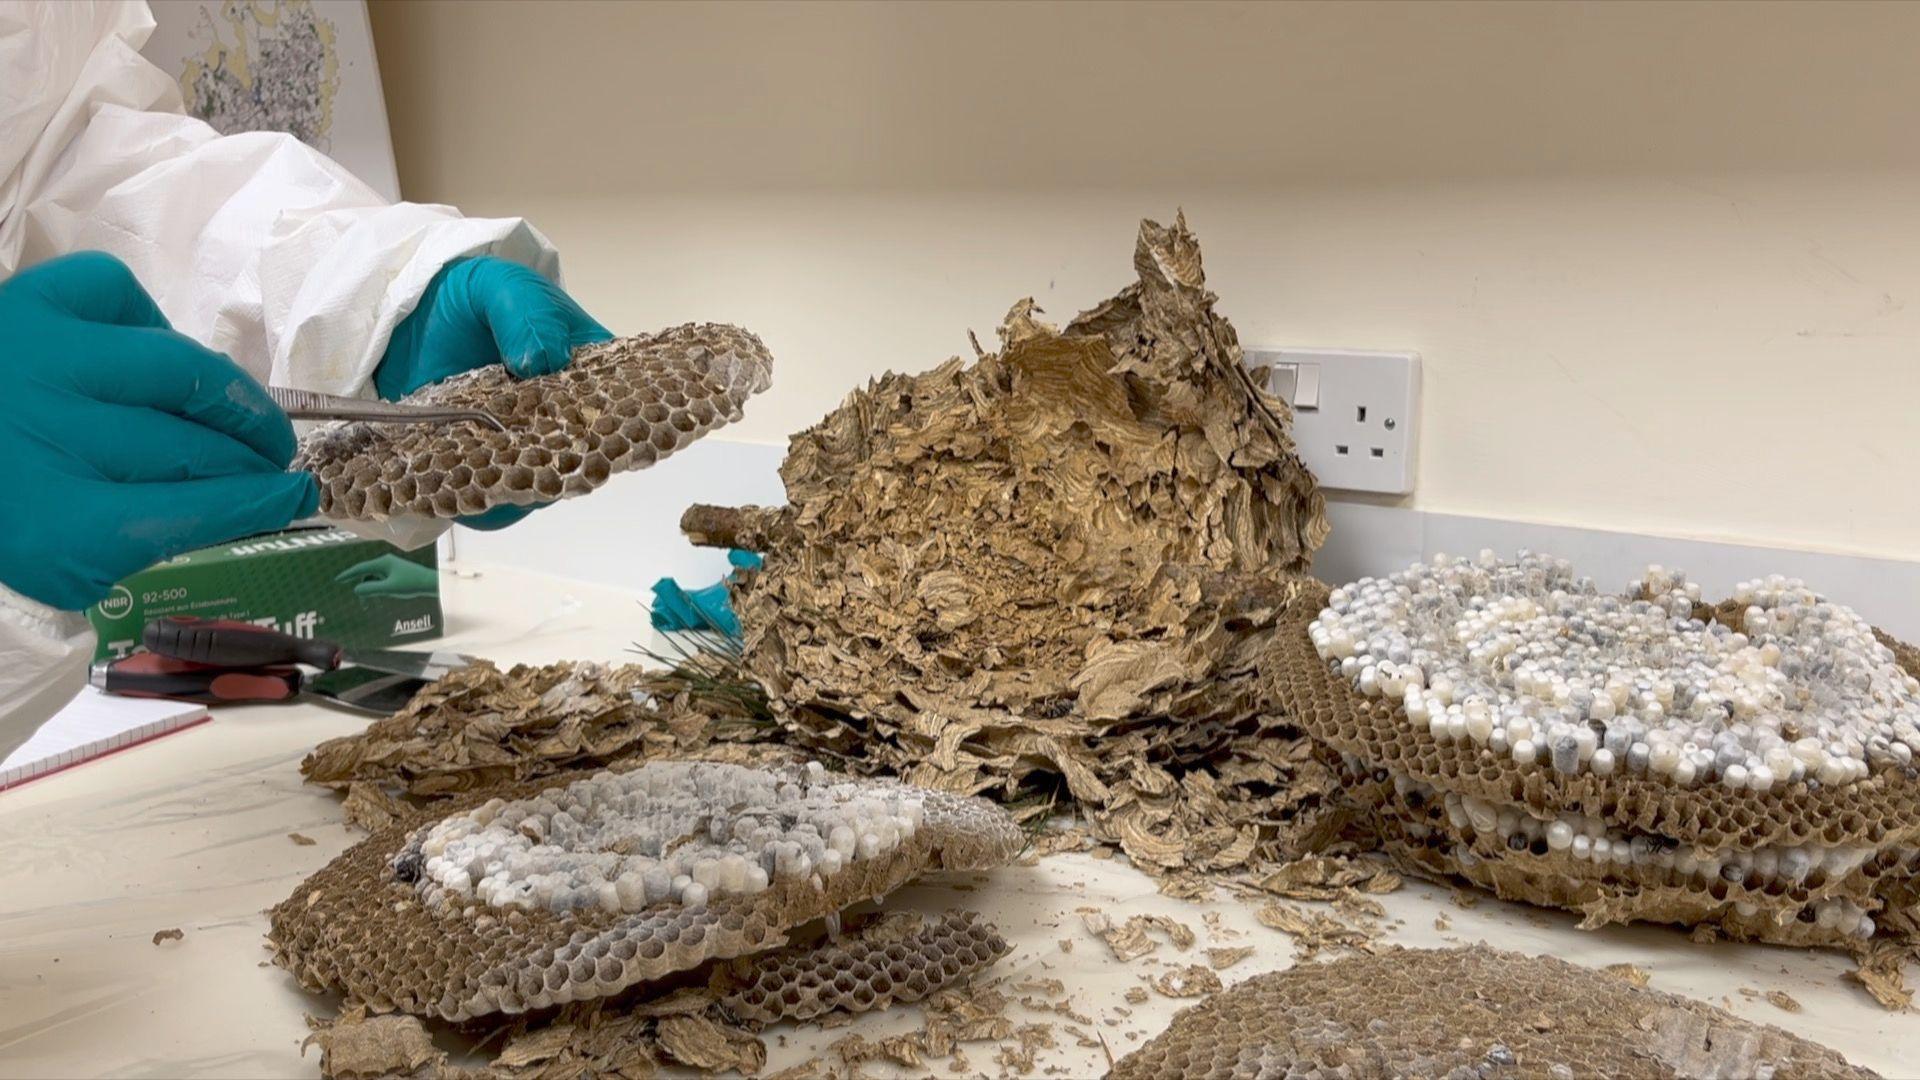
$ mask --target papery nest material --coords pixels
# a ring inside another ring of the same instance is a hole
[[[766,1046],[752,1031],[762,1023],[816,1019],[829,1010],[857,1013],[930,998],[925,1012],[935,1018],[966,996],[957,988],[1008,952],[997,930],[970,912],[949,912],[935,918],[894,911],[849,928],[843,937],[717,964],[706,987],[689,986],[637,1002],[605,1000],[570,1005],[551,1013],[494,1016],[467,1025],[464,1033],[481,1047],[500,1047],[483,1069],[453,1064],[418,1017],[402,1013],[369,1016],[364,1006],[350,1007],[334,1020],[309,1020],[315,1032],[308,1042],[322,1047],[321,1073],[330,1080],[410,1076],[425,1080],[549,1080],[594,1076],[652,1076],[665,1059],[708,1072],[757,1073],[765,1064]],[[955,1035],[947,1034],[944,1046],[929,1029],[918,1034],[923,1046],[945,1056]]]
[[[1279,620],[1309,587],[1303,575],[1327,532],[1322,496],[1291,442],[1289,406],[1266,392],[1205,285],[1198,244],[1182,218],[1171,227],[1142,223],[1134,255],[1137,283],[1058,330],[1041,322],[1031,299],[1015,305],[1000,331],[1002,349],[915,375],[885,374],[793,440],[782,468],[788,503],[779,509],[692,507],[682,527],[698,543],[751,548],[765,555],[765,568],[736,585],[746,672],[759,681],[790,741],[861,772],[892,773],[947,791],[988,794],[1032,816],[1070,803],[1089,816],[1093,833],[1151,872],[1235,869],[1280,851],[1299,809],[1315,806],[1334,780],[1263,699],[1257,674]]]
[[[913,801],[923,814],[922,824],[893,847],[851,861],[832,875],[775,876],[754,894],[717,895],[705,903],[662,901],[631,909],[586,907],[559,910],[536,903],[503,906],[435,887],[423,873],[421,846],[430,826],[464,812],[561,796],[570,781],[597,782],[576,774],[464,796],[374,834],[316,873],[270,913],[274,959],[314,990],[335,991],[370,1008],[454,1020],[605,997],[706,963],[781,947],[794,928],[886,894],[924,872],[939,869],[983,869],[1014,859],[1025,838],[1008,816],[987,802],[872,780],[851,781],[857,794]],[[736,766],[662,762],[620,775],[638,784],[677,777],[676,770],[705,769],[701,776],[722,779],[756,771]],[[808,779],[806,769],[771,772],[771,777],[789,787],[841,782]],[[711,820],[723,820],[738,808],[715,805]]]
[[[561,772],[653,758],[700,756],[742,764],[770,764],[800,756],[783,748],[749,746],[773,732],[763,706],[742,686],[737,692],[720,685],[726,673],[567,661],[546,665],[516,665],[505,670],[483,660],[426,685],[399,713],[374,721],[365,730],[323,742],[300,763],[306,780],[338,789],[398,794],[414,801],[427,801],[539,778]]]
[[[1676,923],[1735,939],[1862,950],[1866,945],[1849,929],[1817,916],[1825,905],[1873,916],[1880,937],[1916,942],[1912,913],[1920,895],[1920,789],[1910,769],[1887,766],[1854,785],[1782,784],[1770,792],[1731,789],[1717,781],[1684,786],[1622,767],[1610,775],[1522,766],[1469,740],[1443,741],[1407,718],[1403,705],[1365,695],[1315,650],[1306,622],[1279,636],[1270,670],[1274,705],[1345,763],[1344,799],[1355,808],[1353,839],[1385,851],[1402,868],[1429,878],[1470,881],[1504,898],[1581,912],[1588,927],[1631,921]],[[1591,818],[1620,844],[1637,844],[1631,859],[1580,858],[1532,835],[1568,816]],[[1805,873],[1767,872],[1768,854],[1796,850],[1858,855],[1840,864],[1815,858]],[[1740,628],[1736,607],[1698,605],[1694,616]],[[1914,654],[1895,649],[1904,664]]]
[[[1177,1015],[1167,1030],[1115,1063],[1108,1080],[1185,1080],[1324,1075],[1463,1077],[1678,1077],[1869,1078],[1878,1074],[1850,1065],[1840,1053],[1773,1027],[1753,1023],[1699,1002],[1636,986],[1624,979],[1552,959],[1475,947],[1455,950],[1387,950],[1253,977]]]

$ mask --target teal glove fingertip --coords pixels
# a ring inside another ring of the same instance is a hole
[[[653,599],[650,612],[650,623],[655,629],[669,632],[689,629],[696,623],[692,604],[685,592],[672,578],[661,578],[652,585]]]
[[[318,511],[320,494],[317,478],[311,473],[300,472],[289,474],[295,477],[303,490],[296,512],[292,516],[293,521],[313,516]]]
[[[736,613],[732,610],[729,590],[725,580],[698,590],[686,590],[671,578],[660,578],[652,588],[654,599],[649,620],[654,628],[666,632],[679,632],[699,630],[714,630],[732,638],[739,638],[742,632]]]
[[[740,637],[740,628],[736,617],[731,609],[725,585],[720,584],[689,592],[671,578],[661,578],[653,587],[654,599],[650,619],[654,628],[666,632],[713,630],[734,638]]]
[[[396,400],[424,386],[474,368],[500,362],[518,377],[531,377],[563,369],[576,346],[608,340],[613,335],[589,315],[559,286],[528,267],[492,256],[456,259],[442,268],[429,283],[413,310],[397,325],[374,376],[375,389],[386,400]]]
[[[524,266],[494,259],[476,270],[472,280],[476,301],[493,335],[503,363],[519,378],[529,378],[560,371],[570,362],[574,347],[609,339],[611,334],[552,282]]]

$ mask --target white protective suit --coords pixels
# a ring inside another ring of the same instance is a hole
[[[176,81],[138,53],[155,25],[145,2],[0,1],[0,278],[59,254],[88,249],[108,251],[128,264],[178,331],[228,355],[262,382],[340,394],[371,396],[370,381],[395,325],[411,311],[435,273],[452,258],[484,254],[510,259],[557,279],[557,258],[545,238],[519,219],[466,219],[450,207],[388,202],[331,160],[288,135],[262,133],[224,136],[185,114]],[[84,615],[56,611],[0,586],[0,760],[23,741],[80,689],[95,644]],[[433,534],[414,529],[415,543]]]

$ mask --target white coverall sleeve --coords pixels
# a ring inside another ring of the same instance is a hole
[[[0,762],[30,737],[39,726],[65,706],[84,683],[95,646],[95,638],[83,614],[57,611],[0,586]]]
[[[177,84],[137,52],[154,27],[143,2],[0,3],[0,278],[41,260],[77,250],[104,250],[126,262],[178,331],[229,355],[262,382],[340,394],[371,396],[371,378],[395,325],[413,309],[434,274],[449,260],[480,253],[511,259],[557,280],[557,257],[547,240],[521,219],[470,219],[445,206],[387,202],[336,163],[290,136],[268,133],[222,136],[184,113]],[[0,587],[0,751],[46,720],[49,684],[76,691],[76,625]],[[411,547],[428,541],[443,528],[401,523],[385,535]]]

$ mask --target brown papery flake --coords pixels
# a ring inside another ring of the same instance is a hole
[[[752,750],[741,744],[764,737],[769,730],[740,699],[713,690],[682,672],[571,661],[503,669],[483,660],[428,684],[400,712],[370,724],[365,730],[323,742],[300,763],[307,781],[349,791],[350,818],[370,829],[382,828],[408,809],[392,792],[418,803],[548,776],[564,770],[667,757],[700,757],[740,764],[767,763],[797,757],[779,749]]]

